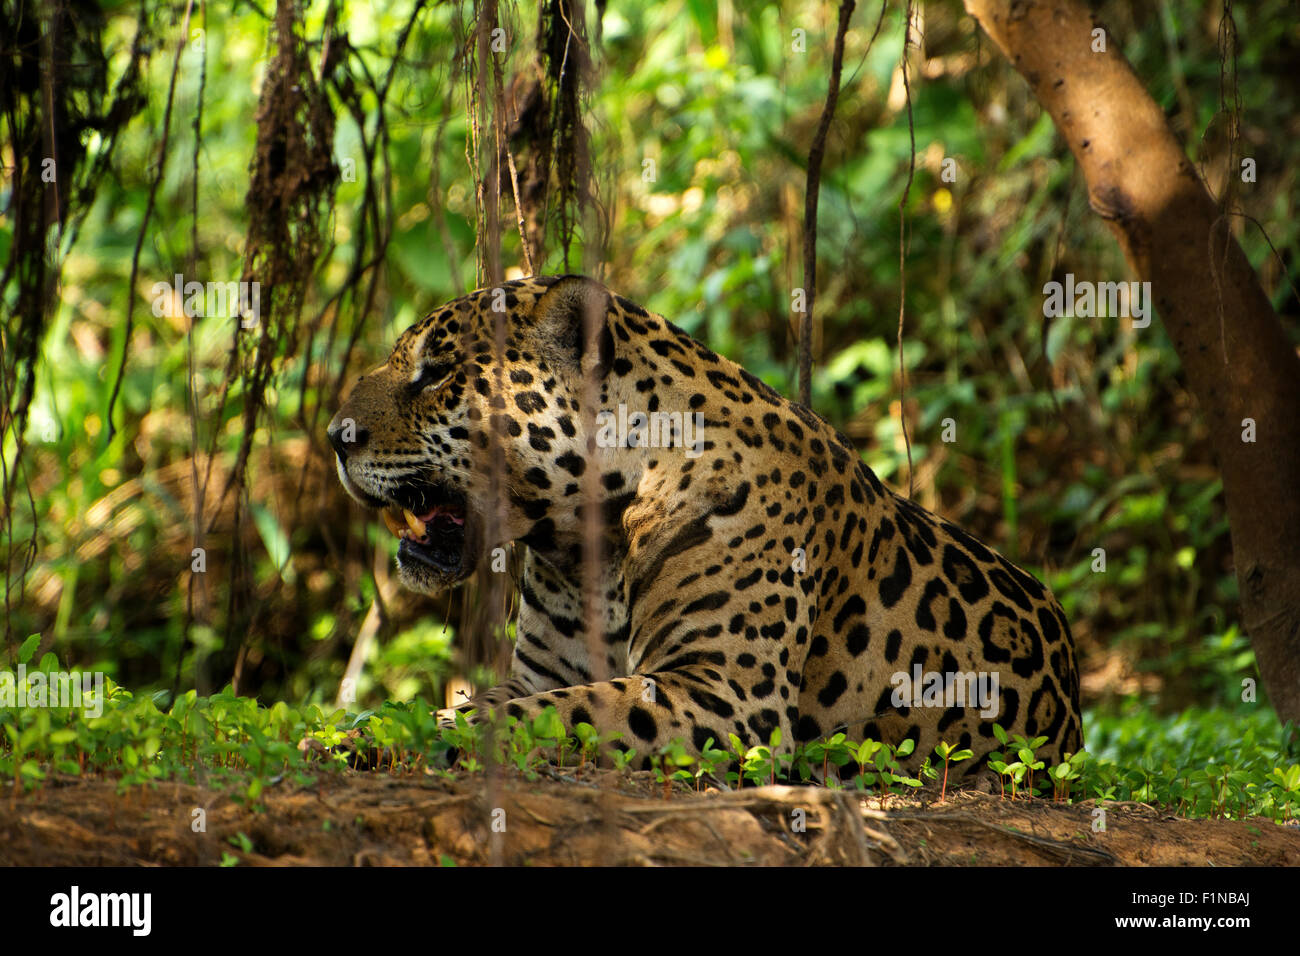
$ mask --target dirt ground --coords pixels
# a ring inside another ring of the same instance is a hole
[[[532,783],[512,772],[457,780],[361,773],[321,775],[306,789],[286,779],[263,793],[258,812],[220,792],[170,782],[117,795],[115,781],[99,779],[52,781],[34,794],[0,796],[0,865],[130,866],[211,865],[237,860],[240,866],[325,865],[630,865],[634,866],[983,865],[1011,866],[1300,865],[1300,828],[1257,819],[1241,821],[1187,820],[1138,804],[1107,805],[1104,832],[1093,832],[1094,804],[1061,805],[1042,800],[1013,802],[982,793],[952,793],[940,804],[935,793],[886,800],[817,788],[778,786],[699,794],[677,791],[667,800],[649,775],[592,770],[551,772]]]

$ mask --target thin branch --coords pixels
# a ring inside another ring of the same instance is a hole
[[[904,38],[901,65],[907,111],[910,147],[908,174],[904,189],[899,201],[899,243],[900,289],[897,342],[900,379],[900,424],[905,441],[908,464],[908,498],[914,495],[914,471],[906,413],[906,396],[907,386],[903,346],[904,340],[905,300],[906,280],[905,269],[906,247],[906,206],[914,176],[916,155],[915,136],[908,63],[908,53],[913,15],[913,0],[909,0],[905,11]]]
[[[811,408],[812,324],[813,311],[816,294],[816,255],[817,221],[821,171],[827,137],[838,99],[843,63],[845,37],[856,0],[842,0],[839,11],[827,97],[809,154],[805,199],[805,211],[803,240],[805,307],[800,322],[799,345],[799,401]]]
[[[187,358],[186,395],[189,406],[191,449],[190,460],[194,515],[194,533],[193,548],[203,549],[203,520],[206,483],[200,484],[196,452],[199,447],[198,420],[197,364],[194,337],[195,320],[191,317],[186,325]],[[207,51],[205,43],[201,56],[199,85],[193,125],[194,133],[191,192],[191,238],[190,271],[194,273],[199,255],[198,219],[199,215],[199,160],[202,143],[202,121],[207,72]],[[186,585],[186,605],[172,686],[173,700],[179,692],[184,655],[194,621],[195,585],[199,583],[204,609],[208,606],[206,575],[201,577],[191,571]],[[201,18],[205,37],[207,25],[205,0],[201,0]]]
[[[497,160],[494,164],[499,183],[499,164],[501,152],[505,153],[515,205],[515,219],[520,238],[521,249],[527,275],[531,276],[536,274],[526,230],[526,225],[521,202],[517,168],[505,129],[505,103],[503,73],[500,59],[491,55],[493,71],[493,121],[497,139]]]
[[[113,413],[125,373],[125,367],[132,334],[136,294],[135,290],[139,271],[139,259],[165,168],[170,131],[170,124],[180,60],[188,42],[190,18],[194,0],[187,0],[181,31],[181,41],[178,45],[169,82],[168,94],[163,117],[162,134],[155,172],[133,251],[131,271],[127,290],[128,302],[121,357],[106,412],[107,439],[110,444],[116,434]]]

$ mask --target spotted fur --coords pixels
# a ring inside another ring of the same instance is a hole
[[[1041,753],[1053,761],[1082,747],[1075,653],[1061,607],[1040,582],[956,526],[884,487],[842,434],[667,321],[583,278],[567,276],[522,279],[452,301],[403,333],[387,363],[361,378],[330,426],[341,480],[355,498],[373,507],[405,503],[421,485],[437,485],[466,504],[464,551],[444,569],[398,556],[403,583],[430,594],[467,576],[480,556],[509,540],[525,544],[516,642],[510,678],[469,703],[526,718],[553,704],[566,723],[589,722],[645,755],[677,737],[698,751],[709,738],[764,742],[779,726],[784,748],[843,729],[852,739],[915,740],[918,757],[942,741],[973,749],[979,758],[998,748],[992,726],[1049,739]],[[697,456],[680,447],[588,447],[581,405],[585,374],[599,382],[598,410],[701,413],[704,426]],[[966,706],[895,704],[896,675],[918,667],[927,672],[998,674],[1000,695],[995,718]],[[605,539],[597,606],[600,634],[586,634],[581,577],[583,475],[598,467]],[[500,439],[499,472],[484,467],[492,434]],[[589,308],[599,317],[592,335],[583,315]]]

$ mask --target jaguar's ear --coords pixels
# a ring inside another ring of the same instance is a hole
[[[534,323],[540,341],[562,360],[578,365],[584,373],[592,373],[599,379],[603,379],[613,364],[615,345],[609,326],[609,319],[613,306],[612,296],[604,286],[593,280],[580,276],[563,276],[540,297],[534,309]]]

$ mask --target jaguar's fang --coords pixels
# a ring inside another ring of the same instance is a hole
[[[420,538],[424,537],[426,530],[425,522],[416,516],[409,510],[404,510],[403,515],[407,526],[415,537]]]

